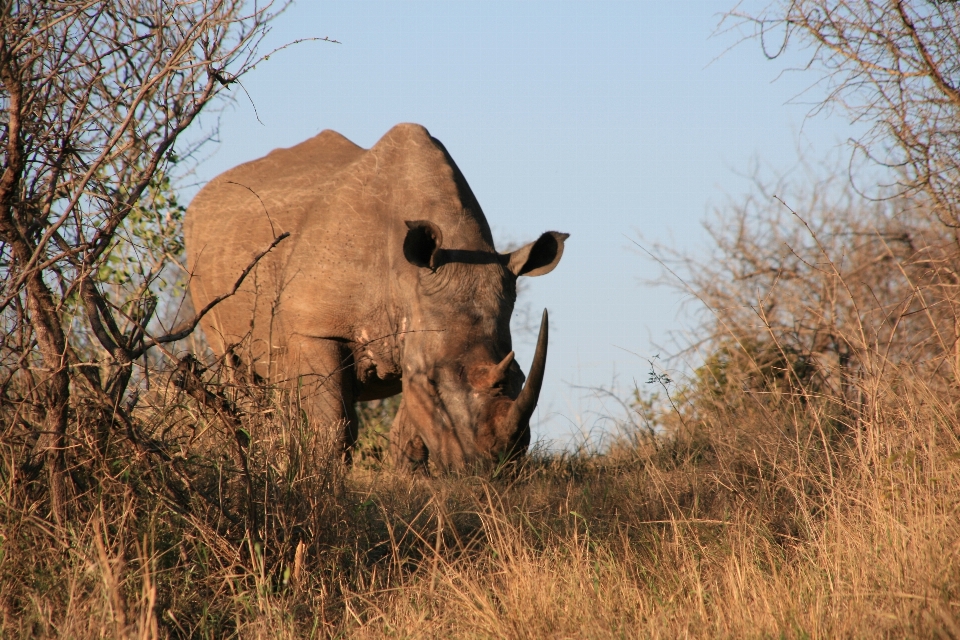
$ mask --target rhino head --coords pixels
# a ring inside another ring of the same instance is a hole
[[[530,441],[529,421],[537,403],[543,381],[548,345],[548,315],[544,309],[534,359],[526,379],[514,357],[509,324],[516,298],[517,280],[520,276],[538,276],[551,272],[561,259],[567,234],[549,230],[534,242],[505,255],[492,251],[445,248],[442,229],[432,221],[406,221],[408,229],[402,250],[409,267],[407,284],[411,289],[402,324],[402,357],[403,399],[391,432],[394,459],[400,467],[421,468],[430,460],[442,470],[457,470],[511,460],[525,453]]]

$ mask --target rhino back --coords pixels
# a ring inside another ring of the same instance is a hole
[[[445,247],[479,251],[494,251],[490,230],[472,192],[447,152],[422,126],[405,124],[394,127],[371,150],[365,150],[329,130],[295,147],[279,150],[221,175],[204,188],[192,203],[185,223],[189,266],[195,275],[190,288],[198,309],[214,297],[230,290],[243,268],[280,233],[289,231],[292,236],[262,260],[237,294],[223,302],[205,319],[204,330],[216,351],[248,333],[253,319],[252,356],[261,360],[295,335],[363,342],[400,331],[404,309],[418,293],[417,268],[405,262],[402,249],[407,220],[429,219],[443,229]],[[378,370],[389,368],[388,360],[396,361],[397,344],[387,340],[376,342],[368,353],[356,355],[376,361]]]
[[[188,268],[191,274],[190,289],[194,304],[198,310],[216,297],[229,292],[245,267],[281,233],[290,232],[292,236],[259,263],[255,273],[249,276],[238,294],[221,303],[204,319],[203,326],[211,346],[221,353],[225,343],[235,342],[249,331],[255,307],[257,316],[263,315],[271,301],[262,300],[265,304],[255,305],[255,291],[262,293],[277,289],[277,283],[273,281],[289,258],[294,238],[313,201],[320,197],[324,187],[339,171],[362,155],[364,150],[337,133],[328,130],[294,147],[275,150],[265,157],[243,164],[220,175],[203,188],[192,201],[185,220],[185,236]]]

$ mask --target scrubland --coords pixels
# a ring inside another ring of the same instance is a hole
[[[270,53],[256,51],[285,2],[206,1],[145,3],[134,21],[126,2],[13,2],[0,17],[0,395],[0,638],[650,637],[863,638],[960,638],[960,159],[956,131],[960,130],[960,16],[954,3],[783,1],[752,14],[741,4],[720,18],[717,34],[757,41],[770,59],[793,49],[812,80],[812,114],[836,112],[861,125],[845,167],[784,183],[760,184],[742,200],[719,207],[709,249],[691,256],[646,246],[663,268],[664,282],[685,292],[702,312],[671,360],[652,360],[648,384],[626,399],[604,440],[560,453],[534,448],[523,462],[486,473],[399,475],[382,461],[393,402],[364,408],[364,438],[349,467],[332,451],[332,425],[307,425],[294,397],[184,345],[205,310],[187,319],[173,315],[190,277],[183,268],[183,214],[176,186],[193,173],[217,127],[178,139],[203,113],[215,112]],[[282,234],[243,271],[235,290]]]
[[[79,399],[72,408],[67,466],[71,489],[62,521],[49,513],[42,478],[21,464],[31,440],[21,421],[5,421],[0,452],[0,636],[54,638],[549,637],[779,637],[960,637],[960,446],[957,327],[950,243],[925,230],[923,211],[903,200],[870,204],[801,194],[792,206],[821,212],[807,219],[767,196],[733,209],[714,229],[717,259],[696,261],[674,256],[685,267],[683,283],[709,310],[700,329],[697,365],[686,376],[654,369],[604,444],[553,454],[535,448],[522,464],[486,474],[406,476],[382,462],[390,404],[364,409],[367,426],[352,467],[339,463],[321,429],[308,428],[292,399],[269,387],[244,384],[242,372],[212,367],[204,375],[208,390],[229,403],[198,403],[159,362],[124,424]]]

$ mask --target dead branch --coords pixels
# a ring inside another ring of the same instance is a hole
[[[183,339],[192,333],[203,317],[224,300],[236,294],[245,279],[261,259],[265,256],[283,240],[290,236],[290,232],[285,232],[280,235],[264,250],[256,255],[241,273],[230,291],[213,299],[189,320],[184,322],[167,334],[153,339],[149,341],[141,347],[133,352],[135,359],[154,346],[168,343]]]

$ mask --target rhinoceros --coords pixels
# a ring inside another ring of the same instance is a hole
[[[311,428],[334,429],[347,457],[358,436],[356,402],[403,395],[390,432],[391,456],[399,467],[425,469],[429,459],[443,471],[522,456],[530,442],[529,420],[538,401],[547,353],[548,320],[545,309],[529,380],[514,359],[510,328],[518,276],[540,276],[553,270],[560,260],[568,234],[548,230],[535,241],[510,253],[497,253],[487,221],[470,187],[444,146],[422,126],[404,123],[391,129],[371,149],[364,149],[329,129],[304,142],[231,169],[206,185],[193,200],[186,215],[185,234],[192,300],[198,309],[231,290],[254,257],[284,232],[291,234],[257,264],[235,295],[225,298],[200,323],[214,353],[235,353],[260,376],[296,390]]]

